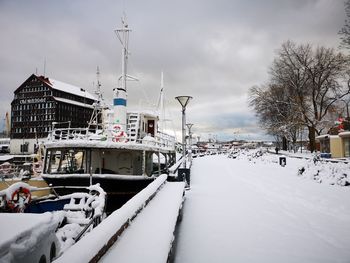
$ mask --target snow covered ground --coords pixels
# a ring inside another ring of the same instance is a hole
[[[218,262],[300,262],[350,262],[350,187],[346,186],[347,174],[350,170],[348,165],[340,166],[319,163],[315,165],[310,161],[287,157],[287,166],[281,167],[278,163],[278,155],[265,154],[262,156],[246,153],[238,155],[236,159],[230,159],[223,155],[219,156],[208,156],[194,160],[192,169],[191,190],[186,193],[183,218],[179,230],[175,263]],[[303,166],[305,170],[301,175],[299,171]]]

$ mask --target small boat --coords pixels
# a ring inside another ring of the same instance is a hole
[[[102,221],[106,216],[105,210],[106,194],[99,185],[93,185],[74,193],[58,197],[52,196],[34,199],[32,194],[36,191],[41,191],[44,189],[31,186],[23,182],[18,182],[1,191],[0,192],[0,220],[0,231],[2,235],[0,242],[0,262],[44,262],[51,261],[55,258],[60,256],[66,250],[78,241]]]
[[[97,93],[98,98],[94,104],[94,109],[88,128],[65,128],[53,129],[45,145],[46,151],[44,159],[42,178],[51,186],[87,186],[98,183],[107,193],[107,212],[109,213],[119,208],[127,201],[143,189],[162,173],[168,173],[168,168],[176,163],[175,142],[175,137],[164,133],[160,131],[158,112],[146,110],[131,111],[127,109],[127,99],[126,88],[127,80],[131,78],[126,71],[129,52],[128,47],[128,37],[130,30],[126,22],[122,20],[122,29],[115,30],[122,45],[122,73],[119,79],[119,86],[114,90],[113,109],[109,109],[103,104],[99,81],[97,81]],[[69,194],[71,190],[67,188],[57,188],[56,193],[61,194]]]

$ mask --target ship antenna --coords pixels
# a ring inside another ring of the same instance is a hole
[[[99,101],[101,101],[102,97],[101,90],[100,75],[100,73],[99,66],[97,66],[96,76],[97,82],[95,94],[98,96]]]
[[[131,31],[126,21],[126,16],[124,12],[124,16],[121,20],[122,24],[122,28],[114,30],[122,46],[122,70],[121,75],[118,80],[118,85],[116,89],[114,89],[114,93],[113,106],[114,112],[113,123],[118,125],[121,130],[126,131],[127,127],[127,108],[126,110],[127,102],[127,89],[126,84],[127,80],[137,80],[136,78],[132,77],[127,74],[127,66],[129,54],[129,34]]]
[[[122,46],[122,73],[119,79],[121,82],[121,87],[117,87],[126,91],[127,71],[127,65],[129,53],[128,47],[129,45],[129,34],[131,30],[128,27],[128,25],[126,21],[126,16],[124,12],[124,15],[121,20],[122,22],[122,28],[114,30]]]
[[[160,119],[160,128],[161,132],[163,132],[165,119],[164,99],[164,75],[162,70],[161,74],[160,93],[159,97],[158,104],[157,106]]]
[[[100,71],[98,66],[97,65],[96,77],[97,81],[95,93],[97,98],[93,105],[94,105],[94,107],[92,115],[89,122],[88,129],[90,131],[94,129],[96,133],[97,132],[99,128],[105,129],[104,128],[103,121],[103,117],[102,110],[103,106],[102,104],[103,100],[101,90],[100,75]]]

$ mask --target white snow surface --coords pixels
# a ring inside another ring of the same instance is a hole
[[[38,243],[44,238],[44,239],[57,228],[57,226],[62,220],[62,214],[58,213],[30,214],[20,213],[0,213],[0,262],[12,262],[14,257],[21,257],[21,255],[29,255],[28,251],[35,250]],[[29,258],[27,262],[30,262]]]
[[[350,190],[349,181],[350,165],[343,163],[339,164],[287,157],[285,168],[279,165],[279,156],[258,151],[241,151],[235,155],[236,159],[231,159],[224,155],[207,156],[194,159],[191,174],[191,189],[186,192],[182,222],[179,226],[175,263],[218,262],[265,262],[272,263],[276,262],[297,263],[350,262]],[[133,216],[137,210],[143,207],[146,199],[154,193],[166,181],[166,176],[162,175],[122,207],[108,217],[90,233],[81,239],[78,243],[69,248],[56,262],[88,262],[121,226]],[[145,224],[137,223],[138,216],[116,242],[118,248],[108,251],[117,262],[124,262],[121,257],[144,259],[146,254],[164,254],[169,247],[169,243],[157,243],[159,231],[164,225],[167,229],[174,223],[167,219],[150,221],[155,212],[146,209],[139,214],[145,213]],[[0,252],[0,258],[5,259],[11,257],[11,253],[7,254],[11,246],[16,245],[16,251],[26,251],[50,226],[49,222],[59,222],[63,214],[46,213],[42,215],[22,214],[0,214]],[[151,250],[141,248],[132,244],[130,239],[145,236],[155,249]],[[29,236],[28,243],[19,245],[15,241],[24,233]],[[163,199],[161,190],[148,205],[157,207],[157,197]],[[78,228],[71,225],[64,232],[72,232],[71,236],[75,236]],[[161,219],[169,211],[162,211]]]
[[[95,100],[97,99],[91,94],[85,90],[70,84],[65,83],[51,78],[49,80],[51,84],[52,88],[65,92],[72,94],[78,95],[78,96],[87,98]]]
[[[104,263],[111,263],[115,262],[132,263],[144,262],[161,263],[167,262],[168,254],[170,250],[173,239],[173,232],[174,232],[179,210],[181,208],[183,199],[183,193],[185,185],[183,182],[167,182],[160,191],[142,212],[138,215],[125,232],[121,235],[119,239],[100,261]]]
[[[52,97],[57,101],[64,102],[64,103],[76,105],[82,107],[84,107],[92,109],[95,108],[92,105],[88,104],[75,101],[67,99],[56,97]]]
[[[119,209],[115,211],[110,215],[100,224],[73,246],[68,249],[64,254],[55,261],[64,263],[69,262],[82,263],[89,262],[111,238],[116,232],[119,229],[135,215],[139,209],[143,208],[146,200],[158,190],[164,183],[168,175],[162,174],[154,181],[125,204]]]
[[[307,167],[310,161],[287,157],[287,164],[284,168],[278,165],[278,155],[264,154],[248,154],[241,154],[235,159],[230,159],[223,155],[197,158],[193,161],[191,180],[191,190],[186,193],[183,218],[179,230],[175,263],[212,262],[243,262],[294,263],[350,262],[350,187],[333,184],[320,183],[308,176],[300,176],[298,170],[302,167]],[[330,163],[320,164],[319,168],[332,167]],[[349,166],[341,168],[345,173],[349,172]]]

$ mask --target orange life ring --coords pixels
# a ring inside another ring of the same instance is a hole
[[[24,187],[20,187],[14,191],[11,196],[11,200],[7,200],[7,206],[11,211],[16,212],[23,212],[26,206],[31,200],[31,194],[30,190]],[[20,198],[21,198],[26,201],[23,202],[24,206],[20,206]]]

